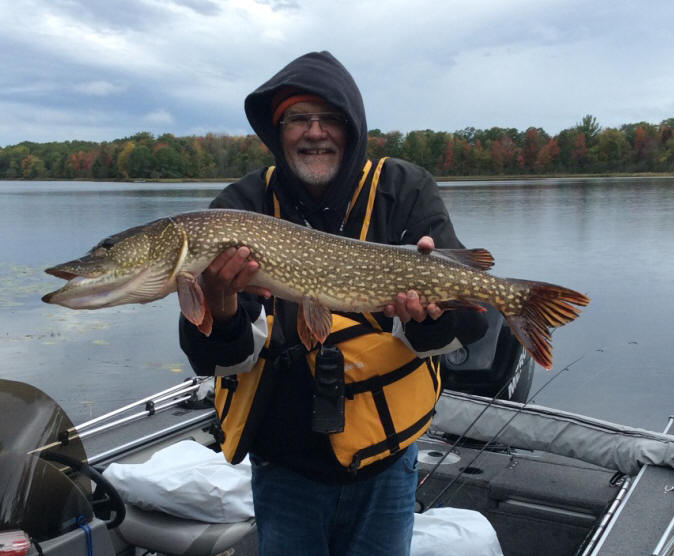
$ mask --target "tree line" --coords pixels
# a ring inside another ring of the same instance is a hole
[[[436,176],[470,176],[548,174],[674,172],[674,117],[655,125],[645,122],[625,124],[618,128],[601,128],[594,116],[587,115],[576,125],[550,137],[543,129],[531,127],[525,131],[496,127],[485,130],[469,128],[453,132],[437,132],[428,129],[408,132],[371,130],[368,135],[368,156],[373,159],[383,156],[400,157],[420,165]],[[148,132],[140,132],[132,136],[108,142],[71,141],[42,143],[26,142],[0,148],[0,179],[90,179],[113,180],[152,179],[230,179],[240,177],[253,170],[273,163],[273,156],[255,135],[239,136],[208,134],[204,136],[176,137],[167,133],[156,138]]]

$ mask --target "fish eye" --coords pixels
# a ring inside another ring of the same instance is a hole
[[[91,249],[90,253],[94,256],[98,257],[102,257],[106,255],[109,249],[111,249],[115,244],[114,238],[106,238],[99,242],[96,246]]]

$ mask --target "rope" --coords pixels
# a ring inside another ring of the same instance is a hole
[[[93,556],[93,550],[92,531],[89,525],[84,516],[80,515],[77,519],[77,523],[78,527],[84,531],[87,550],[87,556]]]

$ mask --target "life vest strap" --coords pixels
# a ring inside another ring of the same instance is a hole
[[[392,455],[400,450],[400,446],[393,421],[385,395],[383,390],[384,382],[380,376],[374,376],[372,381],[374,386],[372,394],[379,418],[384,429],[386,436],[385,444]]]
[[[393,371],[387,373],[383,375],[376,375],[370,378],[360,381],[345,384],[345,396],[352,400],[355,395],[380,389],[401,379],[413,372],[423,363],[423,359],[415,358]]]
[[[349,466],[350,471],[355,472],[360,468],[360,464],[363,460],[381,453],[387,450],[390,442],[388,438],[385,440],[362,449],[355,453]],[[435,410],[434,407],[420,419],[409,427],[396,435],[397,442],[404,442],[404,440],[413,436],[425,427],[434,414]]]
[[[325,344],[336,345],[357,337],[360,336],[379,332],[379,330],[373,329],[369,324],[358,323],[360,324],[353,325],[331,333],[326,339]]]
[[[236,375],[231,375],[227,376],[220,376],[220,389],[227,389],[227,394],[220,417],[220,422],[222,423],[227,415],[229,411],[234,393],[236,391],[238,384],[238,380]]]

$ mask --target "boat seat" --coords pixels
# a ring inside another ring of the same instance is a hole
[[[171,556],[214,556],[223,552],[255,530],[255,520],[251,518],[243,522],[231,523],[209,523],[176,517],[162,512],[143,510],[132,504],[126,504],[127,510],[125,519],[116,530],[122,539],[132,545]]]

